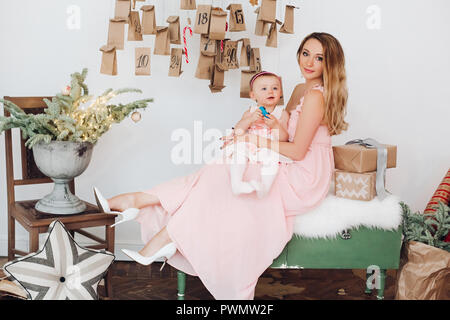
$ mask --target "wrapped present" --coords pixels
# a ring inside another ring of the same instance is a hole
[[[355,200],[359,200],[368,201],[372,200],[377,194],[376,189],[376,172],[356,173],[336,170],[334,175],[335,183],[335,195],[339,197]]]
[[[343,170],[349,172],[361,173],[375,171],[377,170],[377,148],[367,148],[366,146],[358,144],[347,144],[349,145],[333,146],[334,160],[336,169]],[[396,167],[397,150],[397,146],[393,145],[384,145],[387,150],[387,155],[386,168],[392,168]]]

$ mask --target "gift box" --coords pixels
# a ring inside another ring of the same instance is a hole
[[[376,191],[376,172],[357,173],[338,170],[336,170],[334,174],[335,184],[335,196],[355,200],[371,201],[377,194]]]
[[[333,152],[334,156],[335,168],[344,171],[356,173],[363,173],[377,170],[377,148],[368,148],[364,146],[356,144],[348,144],[350,145],[333,146]],[[393,145],[384,145],[387,149],[387,164],[386,168],[392,168],[396,167],[397,150],[397,146]]]

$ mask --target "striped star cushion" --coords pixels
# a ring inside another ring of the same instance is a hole
[[[41,250],[5,264],[3,268],[6,274],[19,283],[28,292],[28,299],[35,300],[93,300],[98,299],[97,288],[98,284],[103,277],[114,260],[114,255],[108,252],[83,248],[76,243],[70,234],[59,220],[55,220],[49,227],[49,234]]]

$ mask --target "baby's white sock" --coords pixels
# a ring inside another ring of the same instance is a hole
[[[261,169],[261,182],[259,190],[257,190],[257,194],[258,198],[262,198],[266,196],[269,192],[273,183],[274,180],[278,172],[278,164],[279,163],[276,162],[272,163],[264,163]]]

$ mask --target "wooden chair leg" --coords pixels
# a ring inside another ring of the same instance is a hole
[[[15,246],[15,220],[9,213],[8,218],[8,261],[11,261],[15,259],[15,252],[14,254]]]
[[[109,225],[105,226],[105,238],[107,246],[107,251],[108,251],[114,254],[114,250],[115,228],[111,228]],[[105,289],[106,295],[110,298],[112,298],[113,294],[112,285],[112,270],[109,270],[105,276],[104,283],[105,281]]]
[[[29,251],[30,253],[37,252],[39,249],[39,234],[38,229],[32,228],[33,229],[29,230]]]
[[[185,295],[186,279],[186,275],[184,272],[180,271],[177,272],[178,286],[178,300],[185,300]]]

